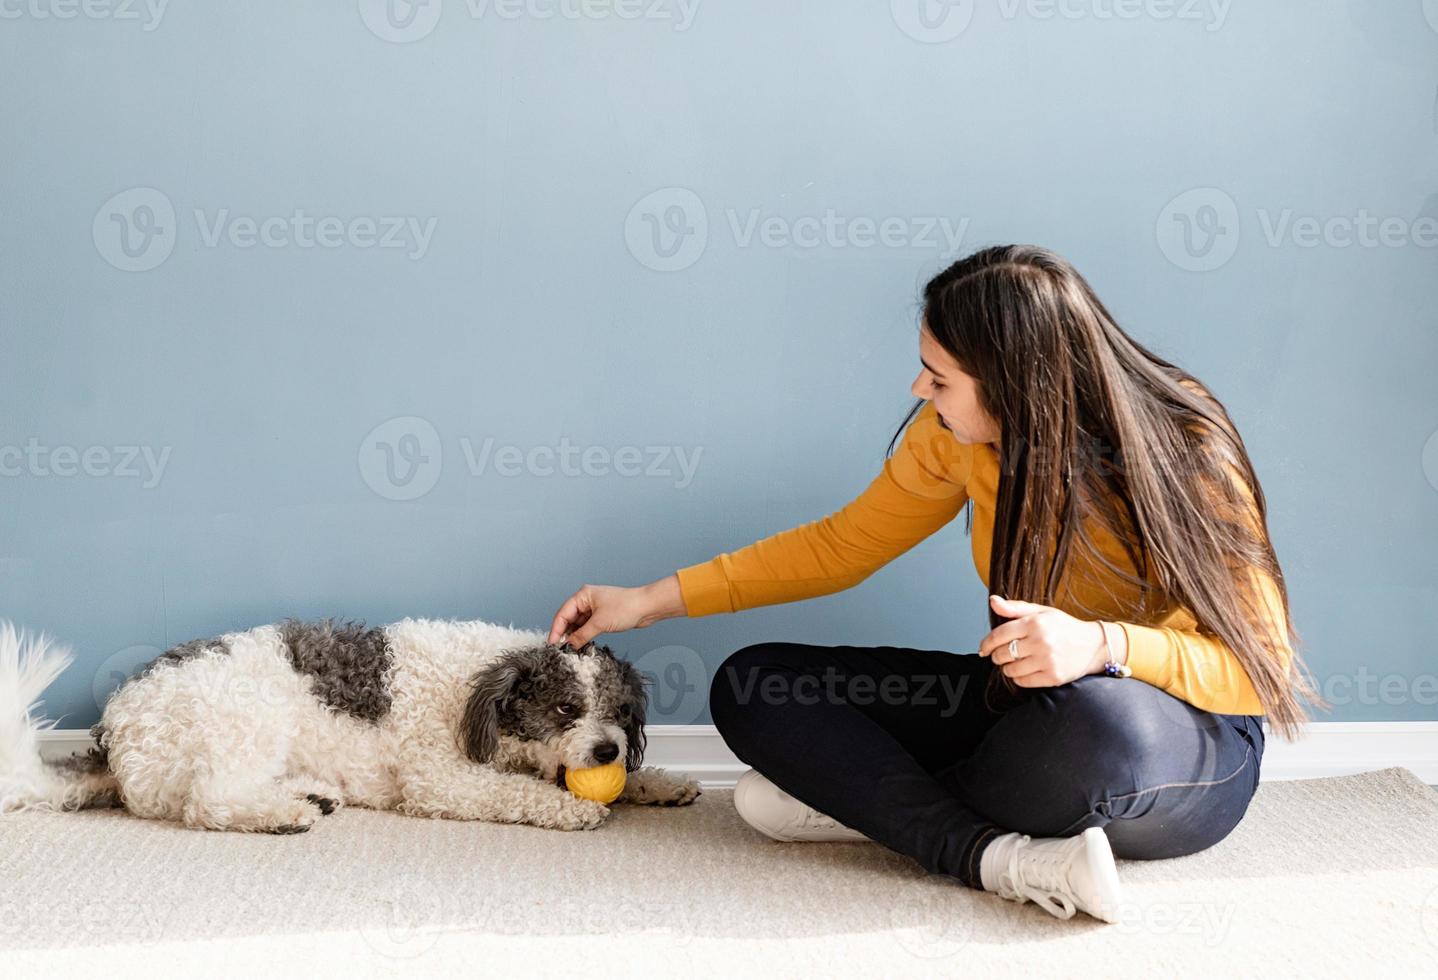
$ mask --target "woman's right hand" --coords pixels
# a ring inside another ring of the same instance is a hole
[[[686,615],[677,575],[672,575],[645,586],[630,588],[596,585],[584,585],[561,606],[552,623],[548,638],[550,644],[566,642],[575,649],[581,648],[600,634],[646,627],[659,620]]]

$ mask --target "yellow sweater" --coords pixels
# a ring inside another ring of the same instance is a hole
[[[954,519],[972,498],[972,553],[979,576],[987,587],[999,470],[997,454],[987,445],[963,445],[939,424],[933,403],[926,404],[904,433],[901,443],[866,490],[848,505],[822,519],[767,537],[739,550],[677,571],[687,615],[700,616],[810,598],[852,587]],[[1088,575],[1067,574],[1054,606],[1074,614],[1085,606],[1125,629],[1132,675],[1204,710],[1230,714],[1262,715],[1264,710],[1244,668],[1230,649],[1215,637],[1198,634],[1193,614],[1180,606],[1143,611],[1144,623],[1124,622],[1116,617],[1139,602],[1138,591],[1095,562]],[[1279,595],[1271,577],[1254,572],[1249,585],[1260,589],[1280,648],[1291,658]],[[1117,567],[1133,569],[1120,543],[1105,533],[1097,533],[1096,545]]]

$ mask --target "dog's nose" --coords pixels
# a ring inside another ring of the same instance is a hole
[[[613,761],[617,757],[619,752],[618,747],[614,742],[606,742],[595,747],[592,754],[596,761],[601,764],[607,764]]]

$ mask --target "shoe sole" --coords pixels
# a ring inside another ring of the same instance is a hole
[[[735,786],[734,795],[735,808],[747,824],[775,841],[787,843],[802,842],[863,842],[871,839],[848,827],[843,831],[835,832],[833,836],[820,835],[809,837],[781,836],[763,827],[756,825],[744,817],[742,800],[751,792],[750,787],[762,779],[770,785],[774,784],[755,770],[751,769],[740,777]],[[754,773],[755,777],[749,777],[749,773]]]
[[[1094,910],[1084,910],[1096,919],[1110,923],[1118,923],[1120,919],[1120,904],[1122,900],[1122,886],[1118,876],[1110,842],[1101,828],[1091,827],[1082,832],[1085,839],[1085,856],[1092,881],[1101,895],[1106,896]]]
[[[775,840],[783,840],[770,831],[751,822],[744,814],[745,806],[744,802],[747,798],[755,779],[749,774],[758,772],[751,769],[740,777],[736,783],[734,793],[734,805],[736,810],[747,825],[769,837]]]

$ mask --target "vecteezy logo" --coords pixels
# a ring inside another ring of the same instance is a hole
[[[953,956],[961,952],[970,940],[975,928],[971,917],[950,908],[943,908],[944,903],[937,903],[935,907],[919,909],[909,906],[897,904],[890,906],[890,933],[906,951],[917,958],[933,960]]]
[[[381,39],[393,43],[407,43],[419,40],[429,35],[437,24],[442,12],[442,0],[359,0],[359,11],[362,19],[371,32]]]
[[[1228,194],[1218,188],[1197,188],[1179,195],[1169,202],[1159,214],[1155,229],[1158,247],[1173,264],[1185,270],[1199,272],[1215,270],[1228,262],[1237,250],[1240,234],[1240,223],[1237,205]]]
[[[1435,431],[1427,440],[1422,452],[1422,464],[1424,472],[1430,484],[1434,489],[1438,491],[1438,431]]]
[[[678,271],[693,265],[702,255],[708,241],[708,216],[702,201],[693,191],[678,187],[669,187],[652,192],[641,199],[631,208],[625,220],[624,235],[630,253],[645,267],[660,272]]]
[[[123,271],[138,272],[150,270],[162,264],[173,251],[176,237],[176,217],[172,203],[164,193],[153,188],[137,187],[115,194],[97,211],[92,228],[93,239],[100,256],[114,267]]]
[[[359,470],[366,484],[377,494],[386,499],[399,501],[416,499],[428,493],[437,483],[442,467],[442,451],[440,437],[431,422],[419,417],[398,417],[384,422],[372,430],[361,443],[358,453]]]
[[[692,724],[700,717],[709,694],[710,678],[701,657],[693,649],[680,645],[669,645],[652,650],[631,662],[644,679],[651,698],[650,706],[669,724]]]
[[[945,43],[958,37],[970,24],[973,14],[973,0],[890,0],[892,18],[901,31],[910,37],[923,43]]]
[[[383,893],[368,900],[373,907],[367,910],[359,932],[364,942],[379,955],[402,959],[412,959],[428,952],[438,941],[450,918],[446,907],[451,901],[442,889],[437,888],[417,872],[406,872],[384,882],[388,894]]]
[[[103,711],[112,693],[152,661],[164,652],[158,648],[148,645],[137,645],[124,648],[106,658],[92,677],[92,694],[96,707]]]

